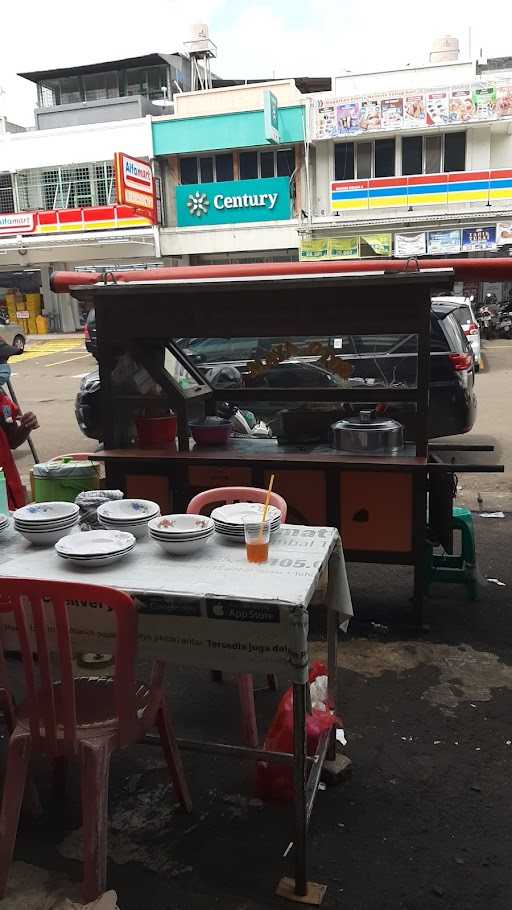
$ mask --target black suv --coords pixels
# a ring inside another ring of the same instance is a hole
[[[276,406],[279,410],[287,406],[284,402],[258,403],[258,388],[315,388],[342,385],[343,381],[332,367],[340,364],[352,388],[374,386],[412,387],[416,384],[417,352],[416,335],[385,335],[350,335],[339,338],[199,338],[182,340],[182,345],[189,358],[206,374],[213,366],[226,365],[236,367],[246,388],[254,388],[254,405],[247,405],[258,417],[274,426]],[[438,306],[433,301],[431,313],[431,332],[429,438],[466,433],[472,428],[476,416],[475,371],[473,355],[461,327],[446,304]],[[97,371],[83,378],[76,402],[76,416],[83,433],[92,438],[102,439],[99,405],[99,379]],[[404,424],[409,437],[414,436],[414,414],[407,403],[400,403],[390,409]],[[265,369],[255,376],[254,363],[266,363]],[[330,355],[330,364],[320,358],[320,350]],[[283,354],[287,344],[292,352],[285,360]],[[272,357],[277,351],[280,357]]]

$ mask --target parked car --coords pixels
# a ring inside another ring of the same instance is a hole
[[[475,369],[477,373],[480,367],[481,349],[481,343],[480,326],[469,298],[465,297],[448,296],[446,297],[437,297],[433,299],[437,306],[444,304],[448,307],[450,311],[460,324],[472,349],[475,360]]]
[[[20,353],[24,351],[26,339],[24,335],[17,324],[9,322],[8,318],[0,316],[0,339],[16,348]]]
[[[89,312],[84,327],[84,338],[86,350],[96,358],[97,358],[97,335],[95,313],[94,307]]]
[[[204,373],[220,364],[236,367],[245,386],[254,390],[254,401],[244,403],[258,418],[273,426],[279,410],[288,406],[283,402],[258,402],[258,388],[326,388],[347,380],[354,388],[377,384],[399,387],[414,387],[416,383],[417,343],[416,335],[345,336],[338,338],[271,338],[183,339],[181,343],[188,356]],[[473,354],[463,331],[452,311],[456,307],[434,302],[431,313],[430,401],[428,425],[430,438],[466,433],[473,425],[476,414],[476,398],[474,388],[475,367]],[[83,433],[92,438],[102,439],[99,411],[100,388],[99,375],[95,372],[83,378],[76,402],[76,416]],[[389,412],[404,424],[411,439],[414,434],[415,414],[408,402],[394,404]],[[272,351],[282,350],[289,343],[295,352],[287,358],[255,372],[249,365],[265,359]],[[330,353],[330,367],[319,361],[318,347]],[[340,365],[346,376],[343,381],[333,368]]]

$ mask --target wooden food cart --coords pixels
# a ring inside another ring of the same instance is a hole
[[[429,393],[430,322],[431,291],[450,288],[454,270],[442,268],[354,274],[336,273],[320,265],[305,275],[302,264],[286,264],[286,274],[254,274],[255,269],[217,267],[165,270],[166,281],[152,271],[150,280],[121,280],[109,275],[91,285],[91,277],[77,275],[70,293],[96,307],[104,434],[107,486],[122,489],[126,495],[157,500],[163,512],[184,511],[191,497],[201,490],[219,486],[265,486],[271,473],[276,475],[275,488],[289,502],[289,521],[339,527],[347,560],[414,567],[414,619],[421,623],[427,528],[451,552],[453,475],[462,471],[499,470],[495,467],[443,463],[429,451],[427,420]],[[417,337],[417,367],[414,388],[383,383],[321,388],[212,388],[175,342],[176,338],[306,337],[356,335],[409,335]],[[190,439],[188,421],[191,410],[214,414],[216,402],[229,400],[243,405],[254,400],[273,402],[355,403],[370,406],[407,402],[415,409],[413,438],[398,455],[343,454],[326,444],[284,444],[278,439],[233,438],[225,447],[198,447]],[[115,387],[111,375],[121,353],[131,350],[163,390],[178,419],[178,446],[152,451],[138,448],[124,439],[119,415],[128,401]],[[165,360],[170,354],[187,369],[190,380],[186,388],[166,369]],[[56,275],[54,286],[61,289],[65,279]]]

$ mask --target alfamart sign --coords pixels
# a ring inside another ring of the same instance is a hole
[[[176,186],[177,227],[206,226],[219,224],[263,221],[286,220],[291,217],[290,192],[288,177],[276,177],[264,179]]]

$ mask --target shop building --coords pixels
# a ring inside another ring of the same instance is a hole
[[[174,96],[174,115],[153,120],[153,147],[162,182],[164,221],[160,231],[161,256],[179,257],[184,264],[293,260],[298,258],[298,225],[303,217],[306,189],[305,145],[308,114],[304,95],[292,78],[254,84],[235,84]],[[301,87],[308,87],[307,80],[302,80]]]
[[[116,152],[124,152],[150,162],[153,156],[151,115],[172,108],[173,95],[190,87],[190,60],[184,55],[153,54],[124,60],[58,70],[19,74],[37,85],[36,129],[23,130],[5,122],[0,130],[0,299],[4,289],[17,291],[23,312],[23,293],[40,290],[50,330],[71,331],[79,327],[81,318],[75,301],[65,295],[53,295],[48,284],[52,269],[83,267],[114,269],[118,266],[140,267],[160,261],[158,228],[146,217],[127,205],[118,205],[112,161]]]
[[[456,39],[448,39],[433,51],[429,65],[382,72],[347,74],[334,79],[332,92],[310,95],[309,137],[311,145],[311,202],[307,224],[300,225],[300,258],[305,259],[337,259],[374,256],[418,257],[504,254],[512,241],[512,58],[491,61],[460,61]]]

